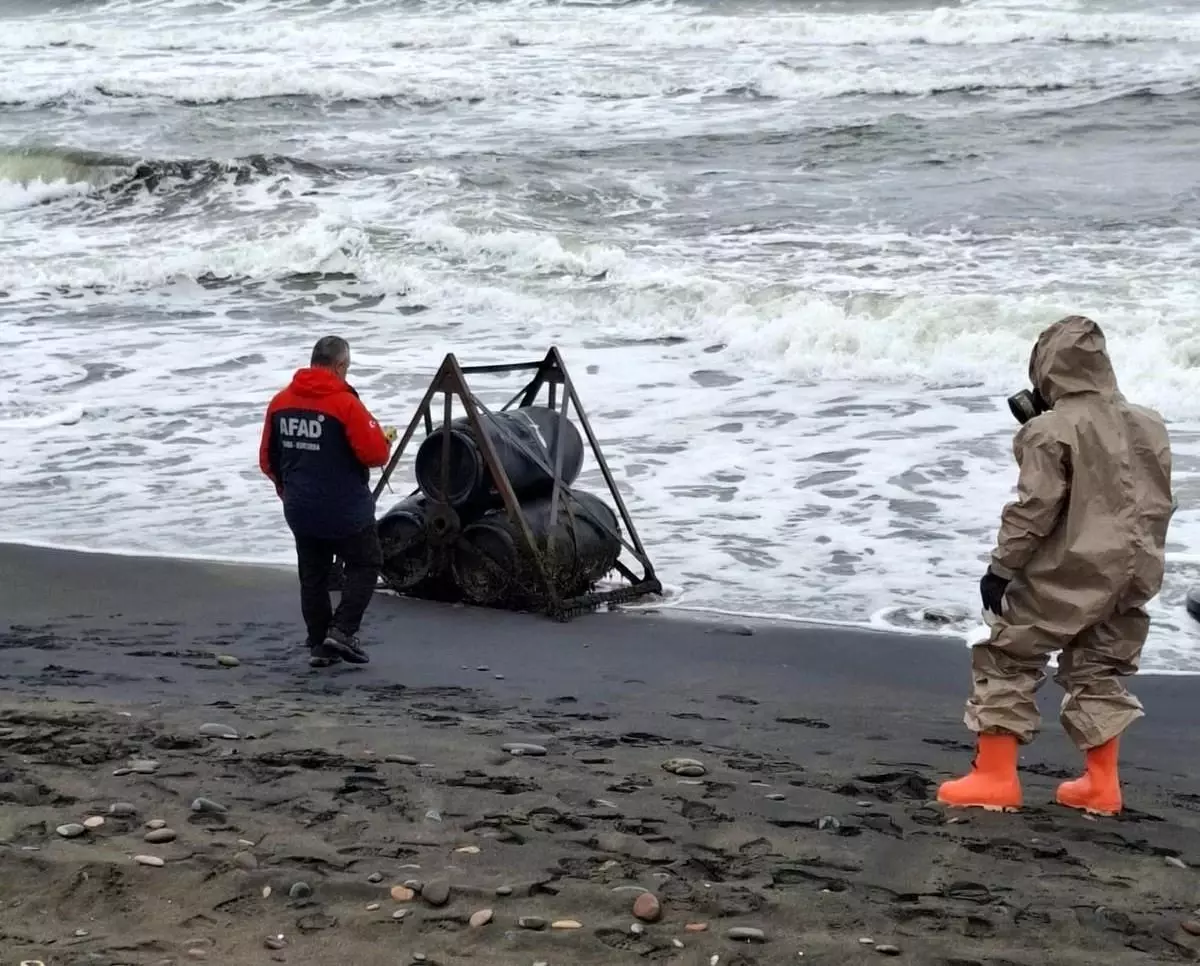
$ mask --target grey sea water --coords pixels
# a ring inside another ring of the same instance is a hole
[[[563,350],[642,535],[677,605],[912,627],[926,604],[961,609],[960,633],[975,621],[978,577],[1015,479],[1005,396],[1023,385],[1029,348],[1039,329],[1063,313],[1086,312],[1106,327],[1124,390],[1171,419],[1180,507],[1146,667],[1200,671],[1200,639],[1180,605],[1200,566],[1196,473],[1200,452],[1200,274],[1200,4],[1155,2],[672,2],[159,0],[53,3],[20,0],[0,10],[0,537],[80,547],[287,561],[291,551],[273,494],[255,467],[262,408],[322,333],[343,332],[355,345],[355,383],[382,420],[404,424],[446,351],[469,363],[536,359],[553,343]],[[485,384],[491,400],[517,387]]]

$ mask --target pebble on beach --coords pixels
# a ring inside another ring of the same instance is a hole
[[[98,816],[91,816],[84,820],[83,825],[90,830],[94,830],[103,827],[105,824],[105,818]]]
[[[138,810],[133,804],[125,802],[114,802],[109,807],[108,812],[111,817],[118,818],[130,818],[136,816]]]
[[[413,889],[403,886],[398,885],[391,888],[390,892],[392,899],[398,902],[407,902],[415,899],[415,893]]]
[[[502,750],[514,756],[543,756],[547,754],[547,749],[543,746],[530,743],[515,742],[502,745]]]
[[[535,931],[539,931],[545,929],[547,923],[544,918],[533,916],[524,916],[518,918],[517,924],[520,928]]]
[[[174,841],[177,837],[177,833],[172,829],[165,827],[161,827],[150,830],[145,834],[144,839],[147,843],[156,844],[164,844]]]
[[[219,664],[224,667],[230,668],[237,667],[240,665],[239,659],[231,655],[220,655],[217,659]]]
[[[432,906],[443,906],[449,901],[450,893],[450,886],[445,880],[436,880],[425,885],[421,892],[421,897]]]
[[[134,855],[134,861],[139,864],[152,867],[161,867],[165,864],[163,859],[159,857],[150,855]]]
[[[77,823],[68,823],[57,827],[56,831],[58,835],[64,838],[75,838],[84,835],[87,830],[84,825]]]
[[[205,723],[200,727],[199,732],[201,736],[217,738],[229,740],[235,740],[239,736],[237,730],[230,726],[218,723]]]
[[[492,909],[482,909],[470,915],[469,922],[470,927],[475,928],[481,927],[491,922],[494,914]]]
[[[756,942],[761,943],[766,941],[766,936],[763,930],[751,927],[735,927],[728,930],[727,937],[732,940],[739,941]]]
[[[632,910],[633,914],[636,918],[645,922],[657,922],[661,915],[661,904],[657,897],[651,892],[644,892],[635,899]]]
[[[662,763],[662,768],[667,771],[680,777],[697,778],[706,774],[706,767],[698,760],[687,758],[672,758]]]
[[[310,885],[303,881],[298,881],[289,888],[289,897],[293,899],[302,899],[310,897],[313,891]]]
[[[576,920],[567,919],[557,920],[551,923],[551,929],[570,930],[582,928],[582,923]]]

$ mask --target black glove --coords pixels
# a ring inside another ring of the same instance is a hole
[[[999,617],[1001,614],[1002,602],[1010,580],[997,575],[989,569],[980,581],[980,589],[983,606],[985,610],[990,610]]]

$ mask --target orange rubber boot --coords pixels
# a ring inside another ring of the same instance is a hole
[[[1086,752],[1086,772],[1081,778],[1062,783],[1057,789],[1056,802],[1066,807],[1083,810],[1091,814],[1111,816],[1120,812],[1123,806],[1118,770],[1118,758],[1119,740],[1115,738]]]
[[[1022,806],[1022,791],[1017,769],[1019,742],[1015,736],[1006,734],[979,734],[977,753],[969,774],[962,778],[945,782],[939,788],[937,798],[943,804],[955,807],[977,807],[995,811],[1015,811]]]

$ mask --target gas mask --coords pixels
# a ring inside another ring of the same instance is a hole
[[[1019,423],[1024,424],[1035,417],[1049,411],[1051,407],[1037,388],[1031,390],[1025,389],[1009,397],[1007,401],[1010,410]]]

